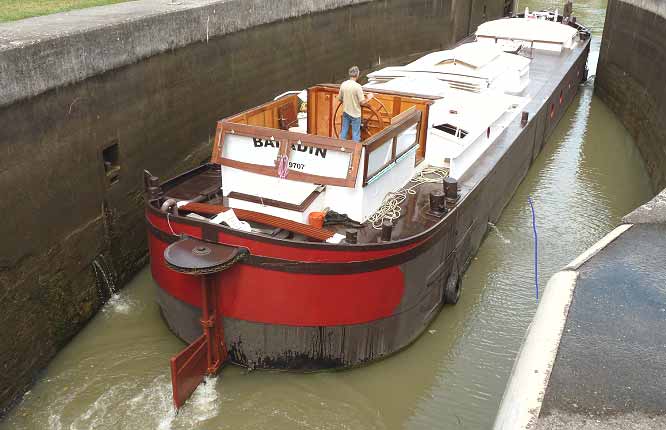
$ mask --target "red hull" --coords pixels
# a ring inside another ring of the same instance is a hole
[[[270,270],[241,263],[226,271],[218,279],[221,293],[218,307],[225,317],[261,323],[297,326],[330,326],[366,323],[391,316],[400,304],[405,287],[404,276],[398,264],[377,270],[358,273],[320,274],[298,273]],[[419,241],[402,247],[373,251],[334,251],[273,245],[218,232],[217,242],[247,248],[253,256],[276,258],[287,261],[282,264],[306,265],[311,262],[355,263],[399,255],[417,246]],[[163,255],[168,243],[149,233],[149,241],[152,275],[160,287],[175,298],[196,307],[201,308],[201,295],[198,289],[200,281],[198,277],[175,272],[166,266]],[[168,224],[166,219],[147,212],[147,219],[156,228],[167,234],[171,233],[169,223],[176,233],[202,239],[201,228],[183,224],[171,219]]]

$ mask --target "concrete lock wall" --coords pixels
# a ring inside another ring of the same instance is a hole
[[[348,0],[271,2],[194,0],[170,9],[160,0],[140,0],[134,2],[36,18],[0,25],[0,180],[3,245],[0,249],[0,327],[0,415],[28,388],[39,371],[90,318],[110,294],[109,285],[121,286],[146,264],[146,236],[143,222],[142,169],[148,169],[163,179],[208,160],[216,120],[268,100],[283,91],[343,78],[349,65],[357,64],[363,69],[408,60],[415,53],[446,48],[473,31],[478,23],[501,16],[509,3],[502,0],[395,0],[373,1]]]
[[[609,0],[595,84],[595,91],[620,118],[634,138],[647,166],[655,191],[663,189],[666,185],[666,87],[664,73],[666,69],[666,2],[659,0]]]

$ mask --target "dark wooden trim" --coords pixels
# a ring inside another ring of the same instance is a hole
[[[249,137],[261,137],[268,138],[272,137],[276,140],[286,140],[292,143],[295,143],[300,140],[304,145],[306,143],[316,147],[335,150],[343,149],[352,151],[359,143],[352,141],[333,138],[323,136],[306,134],[265,127],[234,123],[223,121],[219,121],[226,133],[237,134]]]
[[[180,215],[176,216],[170,216],[171,220],[187,225],[200,227],[205,223],[226,234],[237,236],[247,239],[270,243],[279,246],[314,249],[321,249],[324,245],[326,250],[339,251],[343,252],[352,250],[355,251],[371,251],[396,248],[408,245],[426,239],[428,235],[433,234],[442,226],[444,221],[448,220],[460,205],[460,202],[454,210],[448,213],[437,223],[425,230],[412,236],[389,242],[350,244],[344,242],[337,244],[318,242],[307,242],[296,240],[272,237],[254,233],[249,233],[232,229],[223,225],[217,225],[211,224],[206,221],[199,220]],[[166,214],[150,203],[146,203],[146,209],[154,215],[166,219]],[[456,219],[454,215],[451,219]]]
[[[356,142],[331,138],[315,135],[310,135],[269,128],[220,121],[217,125],[222,127],[223,131],[220,135],[228,133],[246,137],[253,137],[272,138],[280,143],[280,155],[286,155],[293,144],[301,143],[312,147],[350,153],[350,164],[345,178],[339,178],[310,174],[289,170],[288,178],[292,180],[353,188],[356,183],[362,144]],[[277,162],[274,166],[267,166],[259,165],[227,159],[222,157],[224,141],[219,142],[217,153],[218,157],[213,161],[224,166],[240,169],[269,176],[278,176]]]
[[[277,176],[277,166],[267,166],[259,165],[233,160],[223,158],[219,162],[221,165],[234,168],[250,171],[252,172],[270,176]]]
[[[276,108],[285,104],[293,103],[298,96],[297,94],[291,94],[276,100],[272,100],[264,103],[258,106],[253,107],[241,112],[228,117],[222,119],[221,121],[224,121],[236,123],[238,121],[243,117],[245,117],[250,114],[257,114],[268,110],[275,107]]]
[[[396,155],[395,157],[396,161],[398,159],[407,153],[416,146],[418,145],[418,141],[416,140],[414,143],[404,150]]]
[[[447,230],[444,223],[440,222],[437,229],[419,245],[394,255],[370,260],[343,262],[305,262],[253,255],[251,253],[241,263],[270,270],[282,272],[325,275],[362,273],[379,270],[405,263],[417,257],[435,245],[450,231],[450,234],[455,235],[454,230]],[[153,234],[157,239],[166,243],[173,243],[182,237],[171,235],[160,230],[148,221],[147,226],[149,233]],[[199,222],[202,229],[202,239],[212,243],[218,243],[211,228],[219,228],[215,225]],[[358,249],[347,244],[345,250]],[[320,243],[318,249],[323,249]],[[325,249],[331,249],[329,244]],[[404,242],[401,246],[407,246]]]
[[[418,141],[416,139],[415,142],[407,148],[398,154],[393,156],[393,158],[386,163],[372,174],[367,180],[364,180],[363,186],[367,186],[370,181],[377,175],[383,171],[397,160],[416,146],[418,145]],[[394,144],[393,148],[394,154],[396,149],[395,144],[395,137],[394,140]],[[367,170],[366,168],[364,176],[367,176]]]
[[[162,188],[166,195],[168,195],[168,192],[188,179],[199,174],[204,171],[216,169],[219,169],[219,167],[212,163],[206,163],[208,164],[203,164],[187,171],[177,176],[168,179],[164,181],[160,184]]]
[[[304,212],[310,205],[321,193],[321,192],[318,188],[313,191],[299,204],[295,204],[272,199],[260,197],[248,194],[232,191],[227,197],[251,202],[254,203],[300,212]]]
[[[419,143],[418,139],[420,126],[417,126],[417,132],[415,142],[411,145],[407,149],[396,155],[397,147],[397,138],[400,133],[419,123],[421,116],[421,112],[412,107],[392,119],[392,126],[382,130],[368,139],[363,144],[365,149],[364,160],[363,183],[364,187],[378,174],[396,161],[395,160]],[[390,160],[371,174],[368,174],[368,166],[370,154],[387,142],[388,139],[392,139],[392,155]]]
[[[327,229],[269,214],[240,208],[233,208],[234,212],[240,220],[255,222],[273,227],[279,228],[306,236],[306,237],[322,241],[326,241],[335,235],[334,231]],[[188,203],[180,208],[180,211],[186,212],[187,211],[205,215],[217,215],[231,208],[222,205],[203,203]]]
[[[400,112],[401,108],[401,101],[402,101],[401,97],[397,96],[393,97],[392,110],[391,114],[395,114],[395,112]]]
[[[400,123],[396,121],[392,126],[385,128],[364,141],[363,144],[364,147],[370,147],[371,151],[376,148],[376,141],[380,141],[383,142],[386,138],[390,138],[394,132],[396,135],[412,126],[420,121],[421,116],[421,112],[417,110],[410,112],[409,110],[404,113],[409,113],[404,117],[399,119]]]
[[[356,179],[355,175],[358,169],[357,159],[356,152],[352,154],[352,163],[356,164],[352,171],[353,175],[349,174],[347,178],[334,178],[318,175],[308,174],[290,170],[287,179],[319,184],[354,188]],[[277,167],[264,166],[260,166],[248,163],[231,160],[223,159],[221,163],[222,165],[247,171],[262,174],[269,176],[277,176]]]
[[[215,163],[219,164],[217,160],[221,159],[222,155],[222,151],[221,142],[223,142],[224,136],[223,129],[219,121],[216,125],[216,131],[213,149],[211,156],[211,163]]]
[[[441,96],[432,96],[413,93],[388,90],[371,88],[373,89],[367,90],[377,94],[399,96],[413,98],[418,99],[428,104],[433,104],[437,100],[444,98]],[[331,89],[339,89],[340,85],[336,84],[323,83],[310,88],[314,90],[318,88]]]

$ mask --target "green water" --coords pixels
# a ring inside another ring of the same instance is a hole
[[[165,327],[154,302],[154,286],[148,270],[144,270],[122,292],[112,298],[103,310],[56,358],[17,408],[0,425],[0,429],[430,429],[490,429],[522,338],[536,308],[533,269],[532,230],[528,196],[534,200],[539,236],[539,276],[543,285],[552,274],[612,229],[622,216],[651,197],[650,184],[639,155],[629,135],[605,105],[593,96],[592,83],[587,83],[524,180],[496,226],[492,226],[479,251],[465,275],[463,296],[458,306],[446,308],[414,346],[388,359],[363,368],[340,372],[302,375],[276,372],[250,372],[230,367],[197,391],[185,408],[176,416],[171,406],[168,359],[184,346]],[[596,65],[606,1],[578,1],[574,12],[594,33],[590,67]],[[520,2],[520,8],[556,7],[553,1]]]

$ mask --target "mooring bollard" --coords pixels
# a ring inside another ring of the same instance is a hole
[[[389,220],[384,220],[382,224],[381,235],[381,241],[386,242],[390,241],[391,240],[393,225],[391,221]]]
[[[444,178],[443,185],[445,197],[445,207],[447,211],[452,209],[456,204],[459,198],[458,189],[458,184],[456,179],[448,176]]]
[[[440,217],[444,215],[446,211],[445,206],[445,193],[439,190],[435,190],[430,192],[429,199],[429,207],[428,214],[435,216]]]

